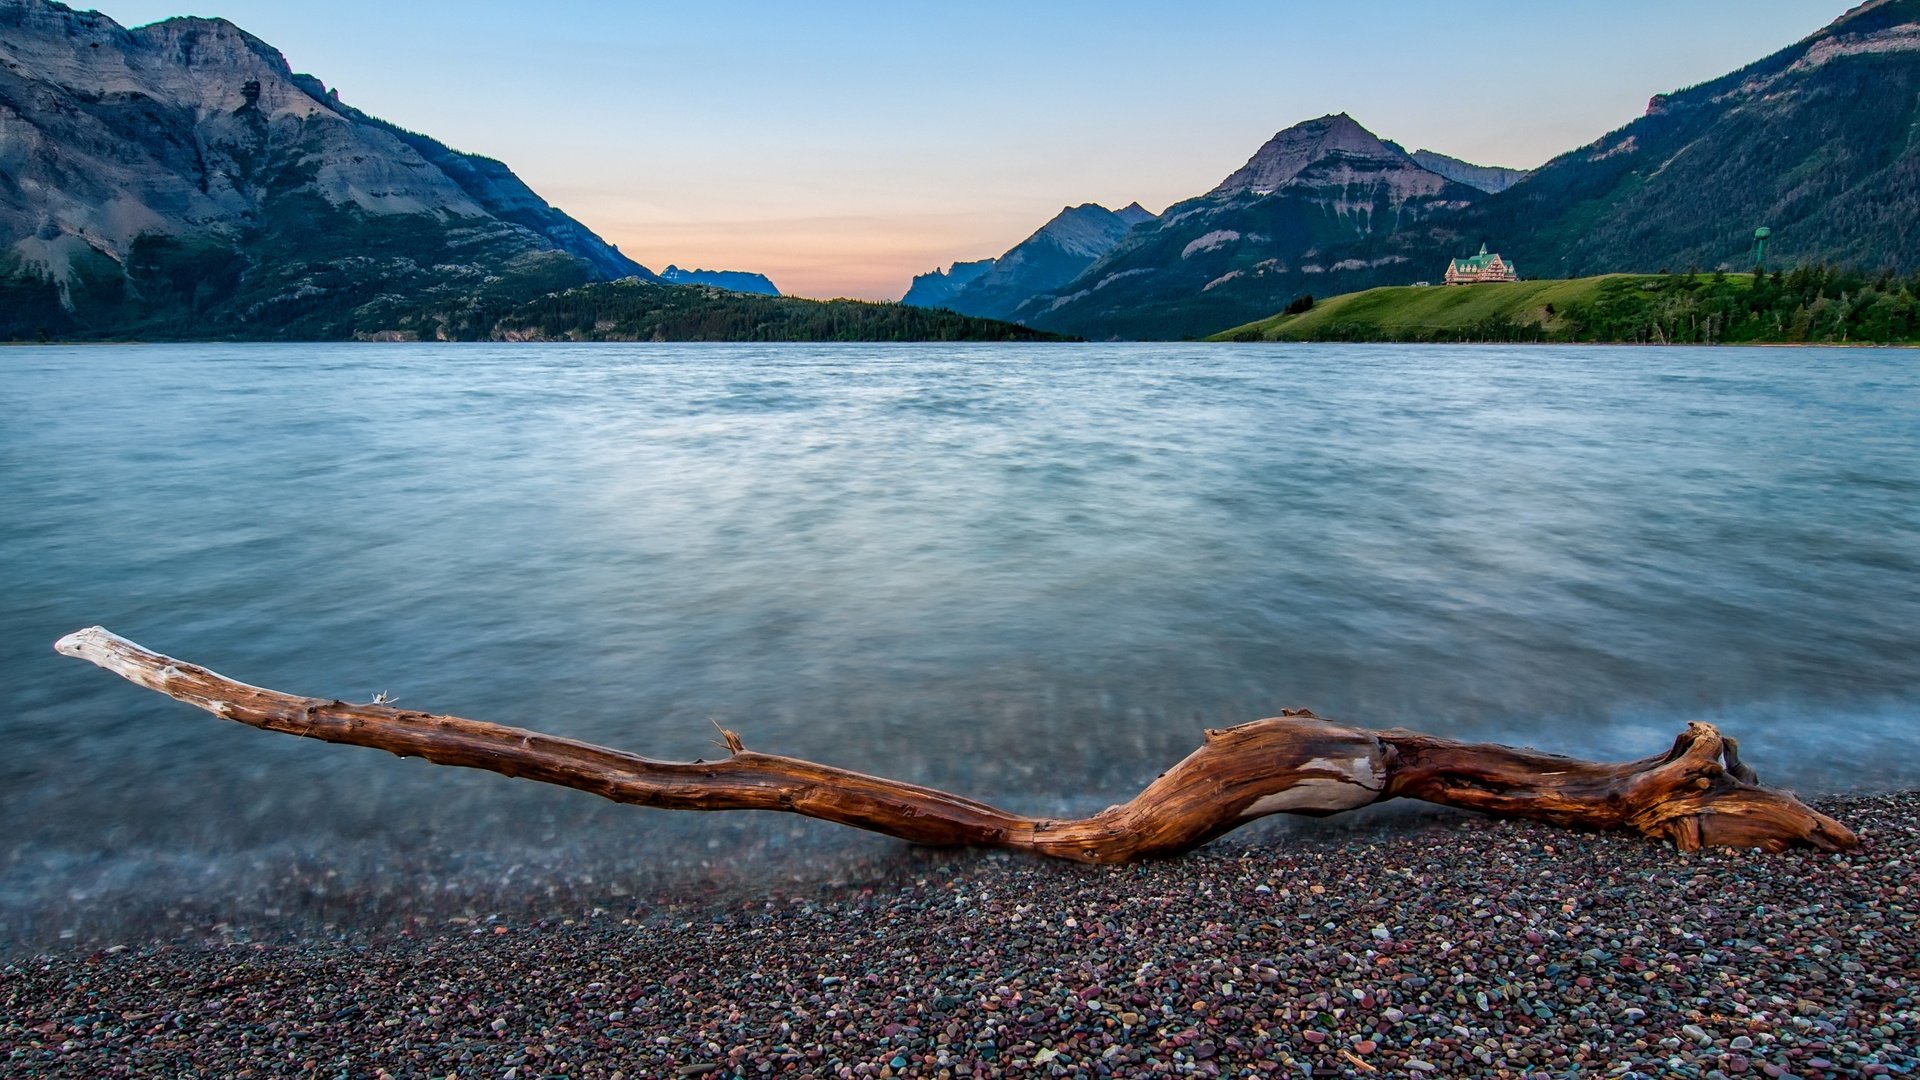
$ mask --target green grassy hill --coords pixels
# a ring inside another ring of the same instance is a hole
[[[1590,278],[1494,283],[1471,286],[1416,286],[1382,287],[1329,298],[1296,315],[1278,315],[1223,332],[1209,340],[1368,340],[1443,341],[1508,336],[1491,332],[1530,326],[1549,336],[1564,329],[1565,317],[1559,313],[1570,306],[1595,303],[1606,287],[1633,289],[1661,278],[1643,275],[1608,275]]]
[[[1213,335],[1215,341],[1346,341],[1407,342],[1526,341],[1666,343],[1920,343],[1920,277],[1909,279],[1811,266],[1786,273],[1689,275],[1614,274],[1585,278],[1455,286],[1383,287],[1326,299],[1297,314],[1274,316]]]

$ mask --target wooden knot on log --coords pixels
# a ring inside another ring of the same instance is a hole
[[[722,737],[726,749],[733,754],[738,754],[744,751],[744,745],[738,734],[731,730],[724,728],[715,719],[710,721]]]

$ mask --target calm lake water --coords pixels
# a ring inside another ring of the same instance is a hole
[[[263,733],[220,721],[50,651],[57,635],[93,623],[249,682],[359,701],[385,690],[404,705],[529,726],[672,759],[712,755],[715,719],[756,747],[953,788],[1035,812],[1084,812],[1126,797],[1197,744],[1199,730],[1303,706],[1340,719],[1626,758],[1662,750],[1689,717],[1715,720],[1739,737],[1762,777],[1812,791],[1920,785],[1920,354],[1876,350],[1237,346],[246,346],[7,348],[0,364],[0,948],[84,943],[143,933],[229,935],[532,906],[641,905],[659,893],[848,878],[932,858],[889,841],[773,814],[692,815],[621,808],[578,793]]]

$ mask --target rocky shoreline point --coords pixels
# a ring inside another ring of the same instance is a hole
[[[1225,841],[1178,860],[1103,869],[973,852],[928,854],[902,879],[871,887],[751,896],[527,922],[500,916],[456,920],[419,935],[372,941],[136,948],[18,960],[0,969],[0,1073],[37,1076],[646,1077],[869,1076],[1848,1077],[1920,1072],[1920,793],[1823,799],[1818,805],[1858,829],[1863,846],[1844,854],[1683,853],[1633,837],[1472,818],[1393,822],[1379,828]]]

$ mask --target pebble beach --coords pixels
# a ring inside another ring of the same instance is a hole
[[[287,944],[135,945],[19,959],[0,969],[0,1073],[25,1076],[652,1077],[864,1076],[1831,1077],[1911,1075],[1920,1069],[1920,794],[1831,798],[1817,804],[1860,832],[1863,846],[1846,854],[1680,853],[1638,838],[1468,817],[1409,818],[1336,833],[1227,840],[1180,859],[1110,869],[975,852],[925,852],[892,881],[586,910],[561,918],[483,914],[401,934]]]

